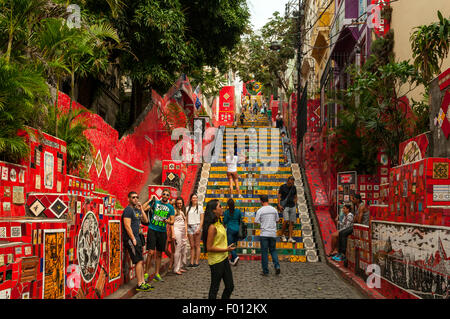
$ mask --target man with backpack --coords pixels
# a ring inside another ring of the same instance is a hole
[[[281,240],[286,243],[285,230],[288,225],[289,242],[294,243],[296,241],[292,238],[293,226],[296,220],[296,214],[297,192],[296,188],[294,185],[294,177],[290,176],[287,181],[287,183],[282,185],[279,189],[278,196],[278,208],[280,212],[283,212],[283,218],[284,220],[282,228],[282,233]]]

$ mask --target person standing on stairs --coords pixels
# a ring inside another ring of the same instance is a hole
[[[198,198],[197,194],[193,193],[190,198],[189,207],[187,207],[188,238],[190,245],[190,264],[187,266],[190,268],[195,268],[199,266],[200,253],[201,251],[200,244],[201,236],[204,220],[204,214],[203,207],[198,205]]]
[[[294,177],[290,176],[287,181],[287,183],[282,185],[279,189],[278,196],[278,208],[280,212],[283,212],[283,218],[284,220],[282,228],[282,234],[281,239],[283,242],[287,242],[285,235],[286,226],[288,229],[289,238],[288,242],[295,243],[295,240],[292,238],[293,228],[296,218],[297,191],[294,185]]]
[[[168,189],[164,189],[162,193],[162,197],[161,201],[156,200],[154,206],[153,213],[148,227],[147,242],[147,249],[150,255],[147,258],[155,256],[155,274],[154,281],[164,281],[161,277],[159,272],[160,270],[162,255],[166,248],[167,234],[167,224],[173,225],[174,219],[174,210],[173,206],[169,204],[170,192]],[[147,268],[146,278],[148,278],[149,267]]]
[[[174,224],[169,227],[172,228],[172,239],[175,244],[175,251],[173,252],[174,258],[174,262],[173,271],[175,274],[182,275],[182,272],[186,272],[186,270],[182,269],[182,266],[186,265],[186,253],[187,231],[187,225],[186,210],[183,198],[182,197],[178,197],[175,202],[175,207]]]
[[[239,209],[235,208],[235,202],[231,197],[227,202],[228,209],[224,212],[224,226],[226,227],[228,244],[233,244],[237,245],[239,229],[240,224],[242,221],[242,214]],[[231,253],[230,265],[236,266],[239,259],[235,250],[234,249]]]
[[[243,125],[245,120],[245,116],[244,111],[243,111],[240,116],[240,121],[242,126]]]
[[[220,202],[216,199],[208,201],[205,212],[205,221],[203,227],[202,239],[204,244],[205,253],[208,253],[208,262],[211,272],[211,282],[209,292],[209,299],[216,299],[220,284],[223,279],[225,288],[222,294],[222,299],[229,299],[234,289],[233,277],[231,267],[228,258],[229,252],[234,250],[235,248],[234,244],[228,245],[226,231],[219,218],[224,214]]]
[[[143,236],[140,236],[140,226],[141,222],[145,224],[148,223],[148,218],[139,201],[139,195],[133,191],[128,194],[129,205],[124,210],[122,215],[123,237],[124,246],[127,250],[132,261],[136,268],[136,276],[138,281],[136,291],[151,291],[154,287],[146,283],[144,277],[144,273],[142,248],[145,243],[141,241]]]
[[[240,192],[239,182],[238,177],[237,169],[238,157],[237,150],[237,146],[235,143],[234,152],[231,148],[227,152],[226,158],[227,168],[227,177],[229,181],[230,194],[230,198],[233,194],[233,182],[235,186],[236,186],[239,198],[243,198],[243,197]]]
[[[276,275],[280,275],[280,265],[278,260],[278,256],[276,248],[276,241],[277,223],[279,219],[278,212],[273,206],[269,205],[269,200],[267,195],[261,195],[260,199],[262,206],[256,213],[255,222],[260,224],[260,233],[261,253],[262,275],[267,276],[269,272],[268,267],[268,251],[270,252],[274,266]]]

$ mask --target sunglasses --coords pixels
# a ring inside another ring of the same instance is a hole
[[[132,196],[131,198],[133,199],[138,198],[140,197],[138,196]]]
[[[167,193],[163,193],[165,194],[162,194],[162,196],[169,196],[171,195]]]

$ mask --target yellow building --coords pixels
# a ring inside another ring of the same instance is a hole
[[[396,61],[410,60],[412,64],[412,52],[410,40],[410,36],[414,32],[414,28],[423,25],[428,25],[438,21],[437,11],[439,10],[446,19],[450,17],[450,0],[411,0],[403,1],[396,1],[391,3],[392,11],[391,28],[394,32],[394,51]],[[407,95],[409,99],[421,100],[424,89],[423,87],[419,87]],[[450,56],[442,63],[441,71],[444,71],[450,67]],[[406,87],[403,91],[407,91]]]
[[[335,6],[334,1],[326,0],[305,0],[304,22],[304,38],[302,68],[302,87],[308,80],[308,98],[319,98],[320,79],[328,60],[330,40],[329,37],[331,23],[334,15],[334,10]]]

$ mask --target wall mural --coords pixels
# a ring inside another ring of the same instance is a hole
[[[410,224],[402,224],[377,221],[372,221],[372,263],[380,265],[382,278],[386,279],[410,293],[422,298],[431,299],[450,299],[450,259],[448,255],[450,251],[450,227],[438,227],[417,226]]]
[[[44,260],[43,299],[65,299],[65,230],[44,230]]]
[[[110,220],[109,223],[109,237],[108,235],[109,241],[109,282],[119,279],[121,275],[121,227],[119,220]]]
[[[93,212],[88,210],[84,218],[78,235],[77,252],[78,262],[81,269],[81,274],[85,282],[88,283],[93,279],[97,271],[101,250],[101,241],[98,222]]]

